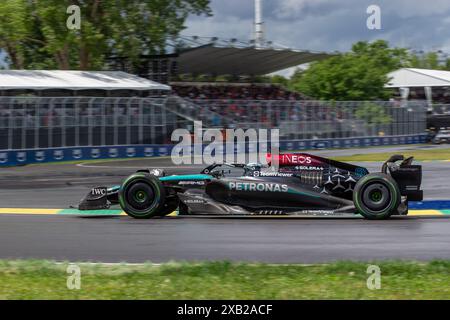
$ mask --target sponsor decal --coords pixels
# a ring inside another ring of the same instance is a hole
[[[287,154],[285,155],[280,155],[280,164],[311,164],[312,162],[312,158],[308,156],[298,155],[291,155]]]
[[[300,214],[305,215],[327,215],[340,216],[344,215],[343,213],[339,213],[331,210],[304,210],[300,211]]]
[[[118,149],[116,148],[110,148],[108,154],[109,152],[109,157],[113,158],[117,158],[119,154]]]
[[[284,215],[284,212],[281,210],[260,210],[255,214],[260,215]]]
[[[305,165],[311,164],[313,163],[313,159],[310,155],[304,154],[281,154],[277,156],[268,153],[267,158],[267,162],[273,164],[278,158],[278,164],[281,166],[301,165]]]
[[[127,153],[127,157],[135,157],[136,153],[136,149],[134,148],[127,148],[126,153]]]
[[[156,177],[160,177],[164,176],[164,170],[160,169],[152,169],[151,171],[150,169],[150,174],[156,176]]]
[[[295,175],[291,173],[271,172],[268,172],[254,171],[253,174],[254,177],[292,177]]]
[[[36,151],[35,154],[35,160],[40,162],[45,160],[45,152],[43,151]]]
[[[288,192],[288,186],[284,184],[261,183],[256,183],[238,182],[230,182],[229,185],[229,189],[231,190],[242,191],[248,191],[269,192]]]
[[[0,153],[0,163],[3,163],[1,164],[8,162],[8,153],[4,152]]]
[[[324,169],[323,167],[313,166],[298,166],[294,167],[295,170],[310,171],[323,171]]]
[[[62,150],[55,150],[53,153],[53,159],[59,161],[64,159],[64,151]]]
[[[159,151],[159,156],[167,156],[168,154],[168,148],[164,147],[160,147],[158,151]]]
[[[91,195],[94,196],[102,196],[106,195],[107,191],[107,188],[93,188],[91,191]]]
[[[24,162],[28,159],[27,158],[26,152],[17,152],[16,154],[16,158],[18,162]]]
[[[145,158],[146,157],[153,157],[154,155],[154,148],[148,147],[144,149]]]
[[[177,184],[181,186],[192,185],[204,186],[205,184],[205,182],[203,181],[181,181]]]
[[[76,149],[72,150],[72,157],[76,159],[78,159],[82,158],[83,154],[82,156],[82,150],[80,149]]]
[[[96,148],[97,149],[92,149],[91,152],[91,157],[94,158],[99,158],[101,154],[100,149]]]
[[[190,200],[185,200],[184,203],[187,204],[204,204],[208,203],[204,200],[198,199],[188,199]]]

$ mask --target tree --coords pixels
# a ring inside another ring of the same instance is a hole
[[[289,85],[292,90],[298,91],[306,95],[317,99],[326,100],[340,100],[355,101],[381,99],[385,99],[389,97],[389,93],[384,87],[389,80],[387,76],[388,73],[402,67],[407,61],[408,55],[406,49],[394,48],[389,48],[389,44],[381,39],[372,43],[363,42],[359,42],[353,45],[351,52],[343,54],[336,55],[325,60],[312,63],[308,69],[304,70],[298,70],[291,80]]]
[[[211,15],[210,0],[92,0],[88,1],[78,0],[9,0],[0,2],[0,49],[7,53],[7,58],[11,68],[29,69],[40,68],[78,69],[85,70],[104,68],[106,56],[126,56],[136,63],[140,55],[164,53],[169,40],[175,39],[185,27],[184,23],[189,15]],[[67,9],[71,5],[78,5],[81,10],[81,29],[71,31],[66,24],[68,18]]]
[[[271,83],[280,85],[284,87],[287,87],[289,84],[289,80],[283,76],[281,75],[275,75],[271,77],[270,80]]]
[[[365,102],[362,106],[357,108],[355,115],[357,118],[363,120],[370,126],[386,125],[392,123],[392,117],[386,113],[386,109],[379,105],[369,102]]]
[[[450,70],[450,59],[446,59],[445,61],[440,61],[438,52],[430,52],[421,54],[412,53],[410,56],[408,66],[414,68],[432,69],[437,70]]]

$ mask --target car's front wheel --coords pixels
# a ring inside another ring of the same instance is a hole
[[[388,175],[380,173],[370,174],[360,179],[356,185],[353,196],[354,203],[357,210],[365,219],[376,220],[388,219],[392,214],[396,213],[401,201],[401,195],[397,183]]]
[[[161,210],[164,208],[166,195],[164,187],[158,178],[145,173],[137,173],[125,179],[119,191],[119,202],[122,209],[130,216],[137,219],[149,219],[160,215]]]
[[[173,213],[178,209],[180,202],[178,198],[174,198],[172,199],[168,199],[161,210],[159,211],[158,216],[164,217],[169,215]]]

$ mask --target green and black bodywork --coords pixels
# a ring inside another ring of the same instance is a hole
[[[180,215],[288,215],[311,216],[335,216],[353,214],[360,214],[369,220],[386,219],[393,215],[408,215],[408,201],[422,201],[423,193],[421,189],[422,169],[420,165],[412,165],[413,158],[406,159],[402,156],[394,156],[384,163],[380,173],[371,173],[365,168],[307,154],[281,155],[276,171],[272,165],[263,166],[258,164],[214,164],[195,175],[176,175],[166,176],[163,170],[141,170],[130,176],[120,185],[110,188],[102,187],[94,188],[79,205],[79,210],[102,210],[118,204],[129,216],[139,219],[146,219],[165,216],[177,210]]]

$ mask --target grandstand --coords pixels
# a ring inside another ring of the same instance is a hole
[[[184,98],[188,98],[192,100],[203,100],[207,99],[216,100],[225,99],[248,100],[307,100],[308,98],[300,93],[292,92],[278,85],[258,83],[201,83],[179,82],[172,82],[171,86],[174,94]]]
[[[131,63],[127,57],[109,57],[109,70],[120,70],[126,72],[133,73],[145,78],[162,83],[169,83],[180,80],[185,77],[193,79],[203,76],[213,78],[226,75],[233,80],[238,80],[243,77],[251,79],[292,67],[330,57],[330,53],[288,48],[268,41],[261,47],[256,46],[255,40],[246,41],[235,39],[222,39],[214,37],[182,36],[177,42],[172,44],[175,52],[165,55],[155,56],[142,55],[138,65]]]

